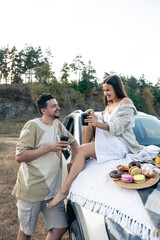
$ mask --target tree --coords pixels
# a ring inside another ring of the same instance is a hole
[[[5,80],[5,83],[7,83],[9,79],[8,78],[10,70],[9,63],[9,50],[8,46],[6,47],[2,47],[0,50],[0,78]]]
[[[51,66],[53,64],[52,59],[53,59],[53,55],[50,49],[51,48],[47,48],[45,51],[44,60],[44,62],[48,62]]]
[[[146,80],[144,74],[139,78],[139,81],[138,79],[139,86],[142,90],[143,89],[148,85],[146,82]]]
[[[120,79],[121,79],[124,85],[127,85],[127,77],[123,75],[120,75]]]
[[[135,93],[136,90],[139,86],[139,84],[137,80],[134,76],[131,76],[129,79],[128,77],[127,84],[130,88],[130,90],[131,88],[134,93]]]
[[[51,69],[51,68],[50,64],[46,61],[47,62],[43,62],[42,64],[36,66],[35,69],[35,77],[38,81],[40,83],[49,83],[54,77],[55,79],[54,73]]]
[[[85,65],[82,59],[82,56],[81,55],[77,55],[71,64],[69,65],[72,73],[75,75],[76,75],[76,79],[74,79],[78,81],[77,82],[80,80],[83,68],[85,67]],[[78,75],[78,79],[77,77]]]
[[[11,76],[11,83],[22,83],[23,80],[22,80],[21,76],[24,72],[23,66],[24,68],[22,56],[23,56],[23,51],[19,52],[17,50],[15,46],[10,50],[10,51],[9,55],[11,64],[10,72]]]
[[[55,78],[54,73],[51,69],[50,59],[53,57],[51,52],[48,48],[45,53],[45,56],[42,55],[42,51],[40,47],[36,48],[31,47],[33,46],[29,46],[25,45],[27,46],[22,50],[19,53],[14,45],[10,50],[8,46],[0,49],[0,78],[5,80],[6,84],[8,82],[15,83],[19,83],[23,82],[22,77],[23,73],[27,79],[28,77],[27,82],[32,82],[32,77],[34,73],[36,67],[40,67],[39,68],[40,73],[36,72],[37,78],[38,76],[41,82],[42,80],[42,73],[46,80],[47,82],[50,77]],[[43,63],[45,65],[41,66],[39,66]]]
[[[24,60],[23,58],[24,62],[24,72],[25,72],[27,77],[28,77],[29,82],[32,82],[32,77],[34,73],[34,69],[35,67],[40,65],[43,62],[42,53],[41,47],[35,48],[35,49],[31,46],[26,46],[26,47],[23,52],[24,52],[24,56],[23,54]]]
[[[160,107],[160,85],[158,84],[156,84],[154,88],[153,86],[153,91],[154,101],[154,105],[159,105]]]
[[[81,78],[78,83],[77,90],[84,94],[85,95],[85,99],[87,99],[91,94],[93,87],[96,85],[97,81],[96,77],[94,75],[96,74],[96,70],[93,67],[91,63],[91,61],[89,61],[87,66],[83,68]]]
[[[104,79],[110,75],[108,72],[104,72],[104,76],[103,79]]]
[[[63,66],[61,70],[62,75],[60,81],[63,83],[68,83],[69,81],[70,72],[69,74],[70,68],[67,62],[66,61],[63,65]]]

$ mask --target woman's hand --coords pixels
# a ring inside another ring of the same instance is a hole
[[[84,112],[88,114],[93,114],[94,113],[93,109],[88,109]]]
[[[96,127],[98,122],[98,118],[95,114],[94,111],[88,118],[88,122],[94,127]]]

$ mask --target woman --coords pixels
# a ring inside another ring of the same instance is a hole
[[[132,102],[127,96],[124,90],[123,85],[119,77],[115,75],[106,78],[103,83],[103,89],[105,98],[106,106],[105,110],[99,118],[95,114],[91,108],[85,111],[91,115],[85,121],[89,123],[88,126],[83,126],[82,141],[82,145],[78,147],[73,163],[68,176],[65,182],[59,191],[48,205],[49,209],[54,206],[67,197],[71,184],[77,176],[83,169],[85,165],[85,160],[89,157],[96,158],[98,163],[110,160],[121,159],[125,157],[127,153],[136,153],[140,151],[143,147],[138,144],[135,138],[133,131],[135,120],[135,116],[137,113],[136,109]],[[92,140],[95,132],[95,141]]]

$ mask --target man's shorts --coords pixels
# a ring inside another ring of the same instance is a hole
[[[32,235],[35,231],[36,226],[40,212],[42,212],[47,229],[49,230],[53,228],[65,228],[68,226],[67,219],[67,215],[65,211],[64,203],[62,202],[56,206],[52,208],[47,208],[46,204],[52,200],[52,199],[49,200],[37,202],[27,202],[20,200],[18,200],[17,204],[18,212],[18,216],[20,224],[20,230],[26,234],[27,235]]]

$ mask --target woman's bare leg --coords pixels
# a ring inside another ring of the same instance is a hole
[[[57,193],[53,199],[47,206],[50,208],[56,205],[67,197],[69,190],[70,187],[72,183],[77,176],[83,169],[85,165],[85,162],[86,158],[91,157],[96,157],[95,150],[95,143],[93,142],[89,143],[87,143],[82,145],[77,148],[77,152],[68,176],[66,180],[62,186],[59,192]]]
[[[90,124],[86,125],[88,126],[85,125],[83,126],[82,131],[82,144],[91,142],[95,134],[95,128]]]

